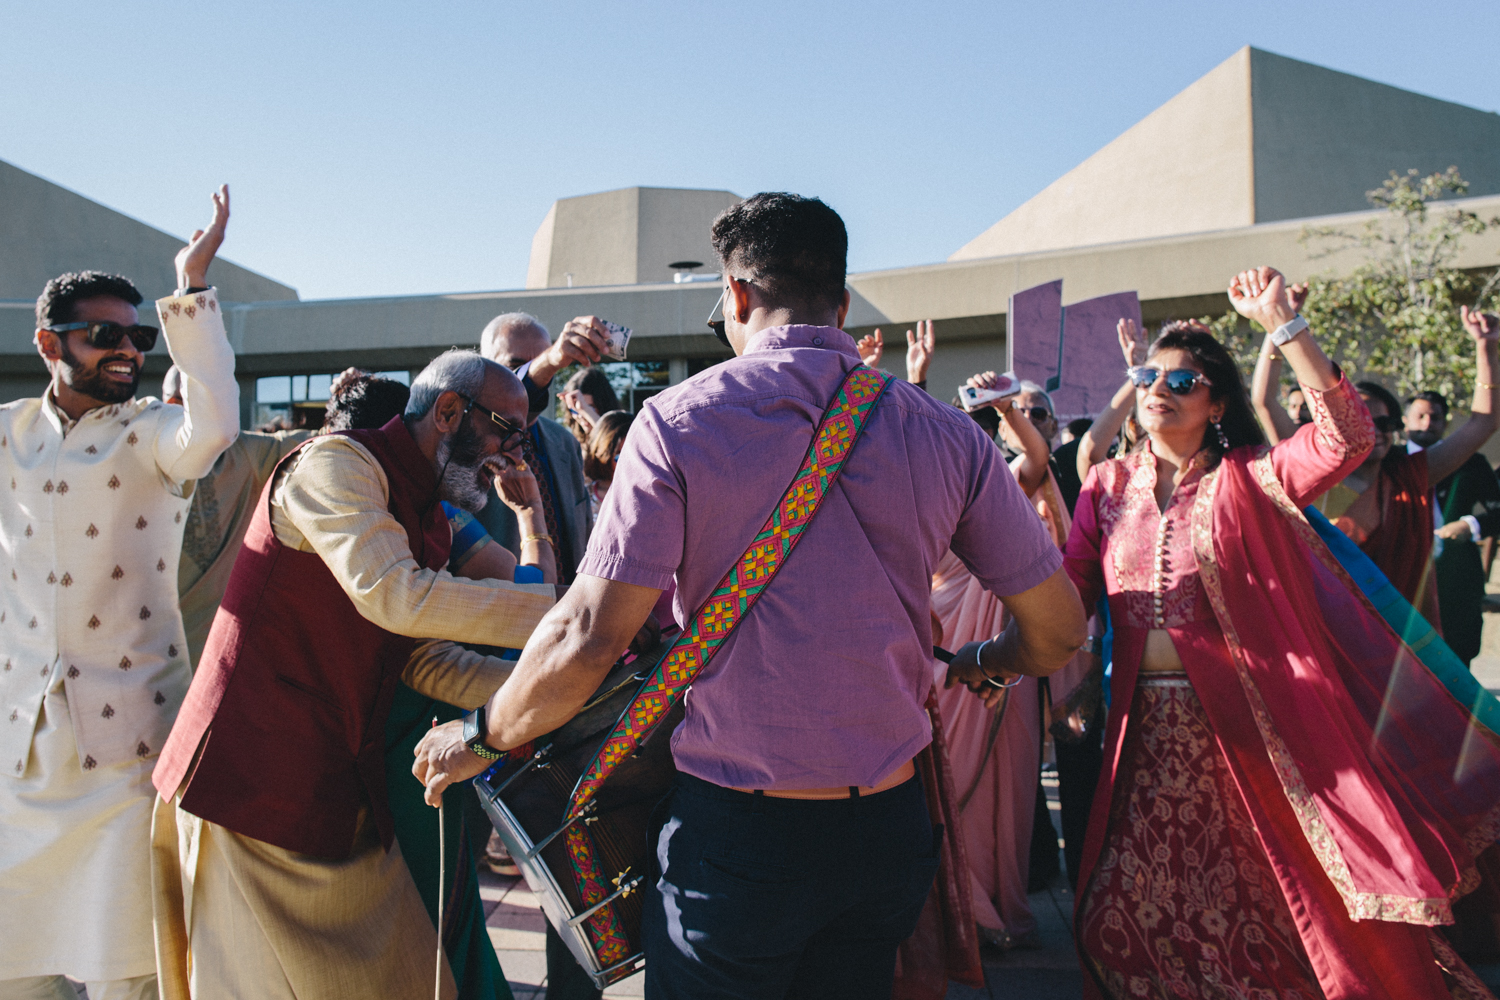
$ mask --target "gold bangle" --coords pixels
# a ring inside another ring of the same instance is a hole
[[[1500,384],[1482,382],[1476,379],[1476,387],[1488,390],[1492,390],[1500,387]]]
[[[521,544],[524,545],[529,542],[535,541],[548,543],[550,545],[555,545],[553,538],[548,534],[530,534],[523,537]]]

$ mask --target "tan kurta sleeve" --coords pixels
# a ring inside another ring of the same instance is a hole
[[[523,647],[539,620],[555,602],[555,589],[549,584],[522,585],[506,581],[457,579],[445,570],[427,570],[414,560],[405,531],[388,511],[388,484],[384,473],[370,451],[346,436],[326,436],[311,441],[279,476],[272,498],[273,531],[285,546],[318,553],[361,614],[374,624],[401,635],[516,648]]]
[[[511,674],[516,662],[481,654],[444,640],[425,640],[419,642],[410,657],[402,675],[402,682],[420,694],[470,711],[487,702]]]

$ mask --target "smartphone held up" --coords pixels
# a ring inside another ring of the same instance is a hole
[[[964,409],[969,412],[1016,394],[1020,391],[1020,380],[1010,371],[998,376],[996,384],[992,387],[984,388],[966,385],[959,388],[959,398]]]

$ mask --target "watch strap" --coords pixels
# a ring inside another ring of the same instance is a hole
[[[491,761],[499,759],[504,754],[491,748],[484,740],[487,733],[485,706],[481,705],[464,717],[462,733],[465,745],[475,754],[484,760]]]
[[[1281,326],[1271,333],[1271,341],[1278,346],[1283,345],[1310,327],[1305,318],[1298,314],[1292,320]]]

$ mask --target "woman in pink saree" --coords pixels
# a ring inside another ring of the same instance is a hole
[[[947,666],[934,661],[937,698],[948,742],[950,766],[961,809],[963,837],[970,870],[974,915],[984,941],[1002,947],[1025,946],[1036,938],[1036,924],[1027,896],[1030,843],[1042,746],[1038,679],[1025,676],[1003,694],[1006,701],[998,729],[996,710],[963,687],[943,688]],[[1010,466],[1060,548],[1065,544],[1071,521],[1048,465],[1048,445],[1027,413],[1048,401],[1038,389],[999,402],[1008,442],[1022,450]],[[944,646],[953,649],[1000,634],[1009,621],[1003,603],[972,577],[959,559],[950,552],[939,563],[933,575],[932,610],[940,625]],[[1048,680],[1055,697],[1060,702],[1088,669],[1084,653]],[[970,382],[983,385],[989,372]]]
[[[1435,930],[1453,921],[1451,902],[1478,883],[1473,858],[1500,835],[1500,742],[1447,693],[1371,607],[1303,519],[1299,509],[1362,462],[1375,437],[1368,410],[1295,316],[1281,274],[1265,267],[1236,276],[1229,295],[1236,310],[1286,339],[1280,348],[1302,383],[1314,421],[1274,448],[1265,447],[1231,358],[1198,324],[1171,324],[1131,376],[1149,448],[1089,470],[1066,549],[1068,570],[1086,603],[1107,592],[1115,629],[1112,711],[1106,734],[1106,760],[1085,845],[1074,930],[1092,997],[1249,997],[1403,1000],[1491,996]]]

